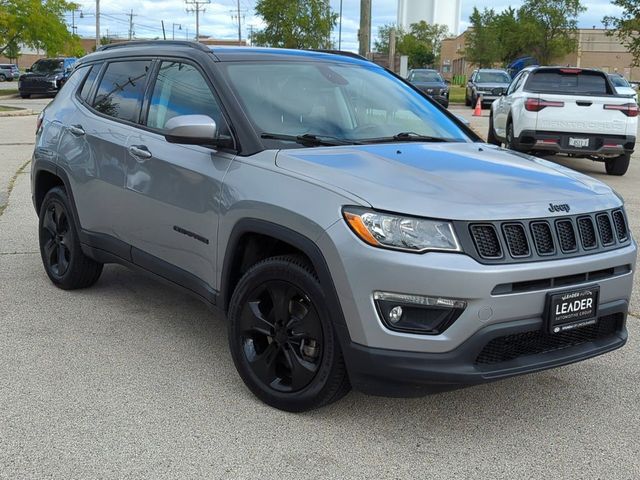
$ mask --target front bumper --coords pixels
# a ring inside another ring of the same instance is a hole
[[[348,371],[353,385],[362,391],[402,396],[455,388],[572,363],[621,347],[626,341],[625,319],[632,288],[636,256],[636,243],[613,250],[579,257],[518,264],[482,265],[468,255],[436,252],[419,255],[379,249],[365,245],[341,222],[336,222],[318,241],[331,272],[346,323],[338,326]],[[513,334],[542,335],[547,294],[573,290],[596,284],[600,286],[600,316],[618,315],[616,327],[605,336],[586,343],[552,351],[537,352],[491,366],[475,364],[479,354],[491,340]],[[372,294],[381,291],[459,299],[467,302],[466,310],[445,330],[437,336],[393,331],[387,328],[379,317]],[[495,293],[496,286],[514,282],[529,282],[556,277],[569,278],[588,272],[603,271],[623,267],[620,272],[595,281],[507,293]]]
[[[573,363],[597,356],[621,347],[627,342],[626,317],[628,306],[627,301],[616,301],[600,306],[600,324],[580,332],[574,331],[564,344],[553,336],[540,332],[540,319],[526,319],[488,326],[482,329],[453,351],[437,354],[376,349],[352,343],[342,348],[349,370],[350,380],[354,388],[366,394],[399,397],[420,396],[494,381],[518,375],[540,371]],[[500,362],[500,355],[507,358]]]
[[[632,153],[636,142],[636,137],[628,135],[611,135],[601,134],[569,133],[546,131],[523,130],[515,141],[515,147],[520,150],[526,150],[547,151],[553,153],[561,153],[579,156],[601,156],[605,157],[619,155],[626,153]],[[574,138],[589,139],[589,147],[577,148],[569,145],[569,138]]]

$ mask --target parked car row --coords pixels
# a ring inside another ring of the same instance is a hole
[[[73,71],[73,67],[77,60],[76,58],[48,58],[37,60],[24,74],[19,77],[19,82],[18,87],[19,93],[22,98],[28,98],[33,94],[56,94],[64,84]]]

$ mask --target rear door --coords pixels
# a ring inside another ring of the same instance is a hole
[[[235,155],[209,147],[168,143],[164,136],[166,122],[175,116],[195,114],[206,115],[214,119],[221,135],[230,135],[218,99],[205,75],[196,64],[183,60],[160,60],[155,83],[149,89],[146,129],[138,129],[127,141],[125,201],[128,209],[122,219],[121,237],[134,247],[132,256],[135,263],[175,280],[206,297],[208,288],[216,288],[215,281],[216,250],[218,219],[222,201],[220,197],[223,178]]]
[[[574,68],[559,68],[557,69],[542,69],[531,74],[526,86],[526,91],[539,95],[540,107],[537,113],[536,130],[541,131],[583,134],[586,138],[591,135],[626,135],[628,117],[611,106],[624,105],[629,100],[616,96],[604,73]]]

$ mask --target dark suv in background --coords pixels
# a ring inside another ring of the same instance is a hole
[[[465,96],[465,105],[475,107],[478,98],[482,97],[482,107],[490,104],[506,92],[511,82],[511,77],[505,70],[493,69],[476,69],[472,74],[467,85]]]
[[[0,64],[0,82],[9,81],[16,79],[20,76],[20,72],[18,66],[14,64]]]
[[[449,102],[449,86],[436,70],[430,69],[412,69],[406,79],[417,88],[431,97],[446,108],[448,108]]]
[[[56,94],[70,75],[77,60],[76,58],[50,58],[46,59],[41,59],[35,62],[30,69],[27,69],[26,73],[20,76],[18,89],[19,93],[22,98],[29,98],[33,94]]]

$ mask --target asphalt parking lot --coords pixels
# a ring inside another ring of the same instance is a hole
[[[353,392],[336,404],[307,414],[288,414],[265,406],[250,394],[235,372],[227,347],[224,320],[190,297],[119,266],[107,266],[97,286],[84,291],[64,292],[52,286],[41,267],[36,234],[37,219],[30,200],[28,159],[32,150],[35,116],[0,118],[0,389],[0,478],[395,478],[539,478],[640,479],[640,290],[636,283],[629,321],[630,341],[623,349],[579,364],[478,387],[417,399],[376,398]],[[607,182],[625,197],[633,230],[640,233],[640,144],[628,175],[618,178],[606,177],[603,165],[583,160],[557,160]],[[486,116],[471,119],[473,127],[485,134],[488,120]],[[30,109],[48,100],[11,100]],[[469,117],[472,110],[453,107],[454,111]]]

